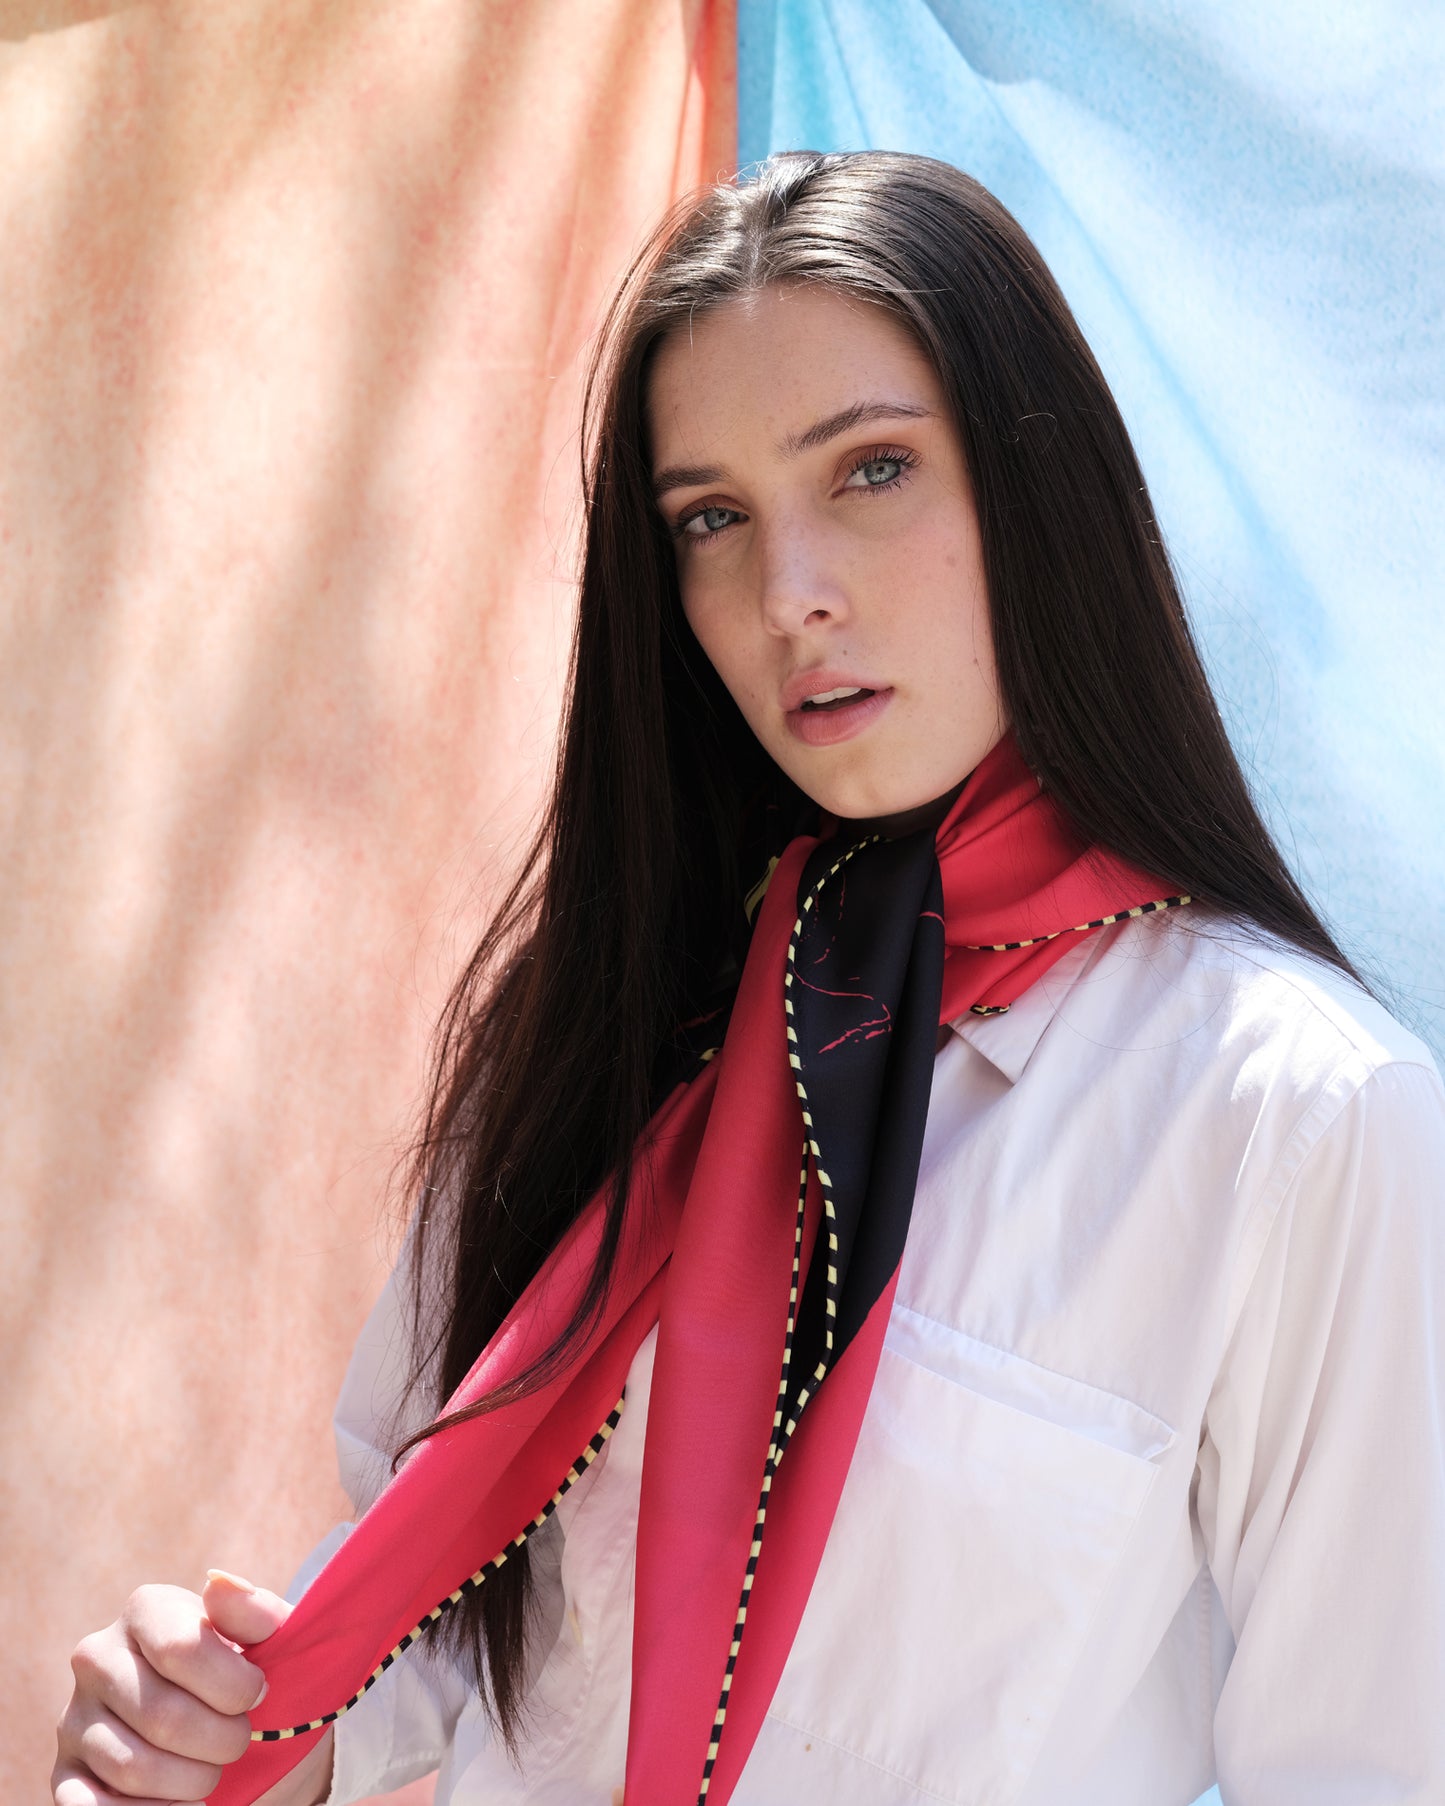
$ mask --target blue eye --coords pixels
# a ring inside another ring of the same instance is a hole
[[[735,521],[744,518],[737,510],[720,506],[704,507],[681,521],[674,530],[675,536],[691,538],[697,541],[706,540],[723,531]]]
[[[875,448],[861,456],[852,465],[843,487],[858,492],[876,492],[894,489],[904,482],[919,462],[917,454],[902,448],[895,450]]]

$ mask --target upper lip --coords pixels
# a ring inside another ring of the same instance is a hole
[[[793,674],[783,685],[781,693],[781,706],[786,713],[798,710],[807,698],[839,689],[854,688],[877,691],[887,687],[879,681],[866,676],[825,668],[818,668]]]

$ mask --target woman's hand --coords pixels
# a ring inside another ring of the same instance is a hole
[[[220,1779],[223,1766],[240,1758],[250,1745],[249,1713],[264,1695],[264,1675],[239,1649],[265,1640],[286,1619],[292,1607],[277,1595],[213,1569],[202,1595],[164,1584],[139,1587],[115,1623],[83,1639],[71,1657],[76,1689],[57,1729],[58,1757],[52,1776],[53,1806],[168,1806],[172,1802],[202,1802]],[[330,1791],[331,1739],[329,1732],[283,1781],[263,1796],[264,1806],[312,1806]]]

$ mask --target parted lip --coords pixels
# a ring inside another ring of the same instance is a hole
[[[781,705],[785,713],[799,709],[807,698],[843,688],[865,689],[877,692],[889,688],[879,680],[863,675],[824,668],[814,669],[796,673],[784,683],[781,693]]]

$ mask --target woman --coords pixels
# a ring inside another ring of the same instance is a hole
[[[133,1798],[346,1802],[442,1766],[438,1801],[713,1802],[1190,1802],[1217,1777],[1228,1806],[1445,1798],[1445,1430],[1440,1399],[1445,1252],[1435,1210],[1445,1111],[1429,1053],[1370,997],[1294,882],[1254,808],[1212,701],[1121,419],[1063,300],[1015,221],[967,176],[920,157],[790,155],[681,205],[642,256],[612,307],[588,394],[587,554],[557,789],[529,862],[452,999],[417,1169],[427,1207],[357,1349],[337,1417],[344,1469],[364,1522],[338,1544],[298,1608],[216,1573],[201,1596],[143,1587],[118,1623],[82,1644],[55,1777],[56,1806]]]

